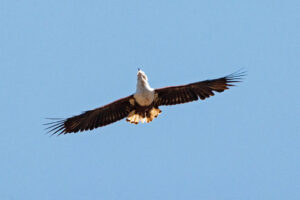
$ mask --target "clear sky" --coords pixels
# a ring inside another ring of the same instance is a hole
[[[232,0],[214,1],[176,1],[101,0],[81,1],[52,0],[47,1],[29,0],[0,0],[0,96],[1,100],[0,181],[0,200],[30,199],[35,200],[71,199],[76,200],[96,199],[115,200],[125,199],[136,200],[168,199],[242,200],[265,200],[300,199],[300,81],[300,1],[257,0],[249,1]],[[134,93],[136,84],[136,75],[138,66],[147,73],[151,86],[155,88],[171,85],[183,84],[227,75],[241,68],[246,69],[248,76],[238,86],[206,100],[172,107],[161,107],[163,113],[150,124],[131,125],[124,120],[93,131],[56,137],[48,136],[42,124],[48,122],[45,117],[69,117]]]

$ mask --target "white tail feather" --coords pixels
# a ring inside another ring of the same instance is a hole
[[[135,110],[131,111],[128,116],[126,120],[127,121],[131,123],[138,124],[140,122],[145,123],[145,122],[149,123],[149,122],[153,121],[153,119],[157,117],[161,112],[161,110],[157,108],[152,108],[149,114],[151,114],[147,117],[148,116],[143,117],[141,114],[137,113],[136,112]]]

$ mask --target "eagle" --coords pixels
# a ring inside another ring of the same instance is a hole
[[[153,89],[149,84],[147,75],[142,70],[138,69],[137,78],[136,92],[131,95],[95,109],[86,111],[79,115],[78,115],[64,119],[57,119],[54,121],[46,124],[49,133],[61,135],[62,134],[75,133],[94,129],[96,128],[105,126],[125,118],[128,123],[137,124],[140,122],[145,123],[143,122],[149,123],[161,113],[160,106],[164,106],[180,104],[191,102],[199,99],[203,100],[212,96],[214,96],[214,92],[222,92],[232,86],[237,82],[240,82],[245,73],[240,70],[229,75],[217,79],[213,79],[182,85],[165,87],[156,89]]]

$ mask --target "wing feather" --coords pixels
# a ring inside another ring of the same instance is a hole
[[[155,89],[156,97],[154,104],[157,106],[164,105],[172,105],[185,103],[198,100],[199,98],[203,100],[210,97],[210,96],[214,96],[214,92],[222,92],[225,90],[229,89],[230,86],[234,86],[233,82],[234,83],[240,82],[245,74],[245,72],[238,71],[227,76],[221,78],[197,82],[185,85],[167,87],[163,88]]]
[[[104,126],[113,123],[122,119],[126,117],[130,113],[132,109],[132,105],[130,104],[129,99],[133,98],[133,95],[126,97],[113,102],[102,107],[87,111],[79,115],[71,117],[66,119],[62,119],[52,122],[45,124],[50,133],[55,134],[62,135],[60,134],[75,133],[81,131],[92,130],[96,128]]]

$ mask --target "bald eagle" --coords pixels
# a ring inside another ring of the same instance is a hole
[[[87,111],[79,115],[64,119],[60,119],[50,123],[46,123],[47,127],[51,133],[60,135],[70,133],[76,133],[80,131],[92,130],[99,127],[105,126],[120,120],[126,117],[126,121],[137,125],[140,122],[144,123],[145,122],[149,123],[161,113],[159,106],[180,104],[195,101],[199,99],[203,100],[214,95],[214,92],[222,92],[230,86],[234,86],[233,83],[240,82],[245,73],[238,71],[227,76],[216,79],[207,80],[183,85],[166,87],[157,89],[154,89],[150,87],[147,76],[142,70],[138,69],[136,92],[131,95],[95,109]]]

